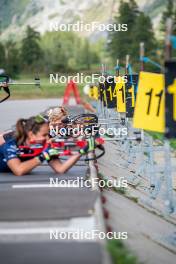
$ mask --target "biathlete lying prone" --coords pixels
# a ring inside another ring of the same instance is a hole
[[[30,142],[45,142],[49,141],[49,122],[44,118],[40,116],[32,117],[28,119],[20,119],[17,121],[15,131],[5,134],[1,135],[0,150],[0,172],[12,172],[15,176],[20,176],[24,175],[28,173],[33,169],[38,166],[46,160],[51,168],[57,173],[64,173],[76,163],[80,159],[81,155],[93,150],[94,146],[93,138],[87,141],[87,145],[84,147],[77,153],[73,155],[67,160],[63,164],[59,159],[56,152],[58,152],[54,148],[46,147],[37,157],[19,158],[18,151],[18,147],[21,145],[30,145]]]

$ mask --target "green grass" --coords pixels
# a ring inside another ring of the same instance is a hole
[[[130,251],[124,244],[121,240],[109,240],[107,243],[107,248],[109,252],[112,259],[113,264],[137,264],[139,263],[136,256],[133,255]]]
[[[163,133],[155,132],[151,132],[147,131],[147,135],[148,133],[154,140],[158,140],[161,141],[162,144],[164,144],[164,139],[165,141],[164,134]],[[172,149],[176,150],[176,139],[172,138],[174,139],[171,139],[169,140],[171,148],[174,148]]]
[[[174,149],[176,149],[176,139],[170,139],[170,146]]]
[[[154,140],[158,140],[163,141],[164,139],[164,134],[162,133],[156,132],[146,131],[146,133],[150,135]]]

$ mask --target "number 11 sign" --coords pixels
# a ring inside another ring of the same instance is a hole
[[[165,113],[166,123],[166,127],[165,136],[168,138],[176,138],[176,61],[172,60],[173,61],[166,61],[165,64],[165,77],[166,97],[166,109]]]
[[[165,97],[164,88],[164,76],[163,74],[159,74],[146,72],[142,72],[140,73],[139,82],[137,96],[134,114],[133,125],[136,128],[140,128],[146,130],[154,131],[159,132],[164,132],[165,128],[164,103],[165,100],[164,95]]]

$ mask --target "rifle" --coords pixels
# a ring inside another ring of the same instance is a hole
[[[87,141],[85,140],[73,140],[67,141],[63,139],[56,139],[55,141],[51,142],[47,142],[43,143],[33,142],[28,146],[22,145],[18,147],[18,151],[17,153],[20,158],[32,158],[37,156],[41,154],[44,149],[49,148],[53,148],[57,150],[58,152],[57,156],[59,157],[64,156],[68,156],[79,153],[80,148],[86,147]],[[105,154],[105,149],[103,145],[104,141],[102,138],[97,138],[95,141],[95,147],[99,149],[102,152],[98,155],[95,155],[95,157],[90,159],[91,158],[85,158],[84,160],[86,161],[99,159],[101,157]]]
[[[94,131],[94,135],[97,135],[99,130],[98,117],[94,114],[89,113],[85,114],[81,114],[76,116],[72,116],[70,115],[62,119],[61,121],[64,127],[62,128],[66,131],[65,132],[64,136],[73,136],[68,133],[69,130],[71,128],[76,128],[79,130],[77,131],[82,131],[84,136],[90,136]],[[50,135],[53,137],[58,136],[59,130],[58,132],[58,128],[57,124],[54,128],[51,124],[50,129]],[[88,133],[87,135],[85,132],[86,130]],[[94,130],[92,130],[93,128],[94,126]],[[62,134],[61,134],[62,136],[64,135]],[[62,129],[61,127],[60,129]]]
[[[69,125],[73,125],[73,124],[75,125],[80,124],[89,125],[93,125],[98,123],[98,119],[97,115],[89,113],[87,114],[82,114],[75,116],[68,116],[62,120],[63,123]]]
[[[19,83],[15,82],[9,82],[10,79],[9,76],[4,74],[5,75],[0,75],[0,90],[3,89],[7,95],[8,96],[5,96],[1,101],[0,99],[0,103],[1,103],[7,100],[11,95],[9,85],[34,85],[38,87],[40,87],[40,79],[39,77],[35,77],[35,78],[34,82]]]

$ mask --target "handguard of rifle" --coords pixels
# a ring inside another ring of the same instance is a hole
[[[43,147],[37,148],[32,148],[28,146],[21,146],[17,147],[19,148],[19,153],[20,157],[25,157],[23,158],[28,157],[34,157],[40,155],[43,150]]]

